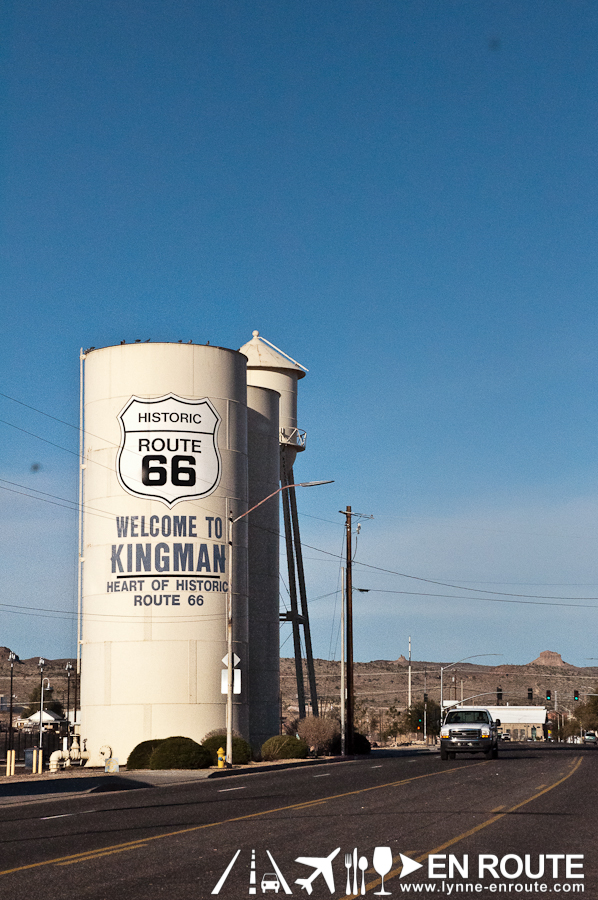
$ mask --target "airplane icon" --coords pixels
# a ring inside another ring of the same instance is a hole
[[[340,846],[327,857],[298,857],[295,861],[301,864],[307,865],[312,867],[314,871],[308,878],[302,879],[296,879],[295,883],[300,884],[302,889],[305,889],[310,895],[313,891],[312,882],[316,879],[318,875],[322,874],[331,893],[335,891],[334,877],[332,869],[332,861],[341,850]]]

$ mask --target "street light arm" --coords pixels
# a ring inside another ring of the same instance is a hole
[[[334,482],[334,480],[328,480],[324,481],[314,481],[281,486],[276,490],[249,509],[237,517],[231,520],[232,524],[234,524],[264,503],[284,490],[296,487],[305,487],[316,486]]]
[[[481,658],[491,656],[501,656],[504,654],[493,653],[488,654],[478,654],[467,657],[448,665],[449,666],[440,667],[440,696],[441,716],[444,707],[443,692],[443,679],[444,671],[449,669],[457,665],[462,662],[475,658]]]
[[[475,658],[481,658],[491,656],[501,656],[504,654],[493,653],[488,654],[480,654],[466,657],[446,666],[440,668],[444,671],[457,665],[462,662]]]
[[[470,700],[483,696],[492,695],[496,692],[491,691],[489,692],[484,692],[479,694],[473,695],[462,700],[456,701],[451,706],[458,706],[463,704]],[[451,701],[446,701],[449,702]]]

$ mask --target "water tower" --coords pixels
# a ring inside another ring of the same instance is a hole
[[[142,740],[183,734],[198,741],[225,722],[226,697],[221,693],[222,659],[226,652],[226,603],[230,570],[226,528],[230,509],[237,516],[247,510],[247,403],[246,358],[236,351],[212,346],[172,343],[138,343],[93,350],[85,358],[83,491],[81,729],[94,765],[100,764],[102,746],[124,762],[132,748]],[[242,681],[246,684],[248,651],[247,591],[247,519],[242,519],[236,526],[234,564],[235,652],[241,661]],[[245,736],[249,735],[247,690],[234,699],[234,727]]]
[[[293,467],[297,454],[305,450],[305,432],[298,428],[297,411],[297,382],[307,374],[307,369],[254,331],[251,340],[239,349],[247,358],[247,385],[275,390],[280,396],[279,429],[280,481],[282,486],[294,484]],[[306,711],[301,646],[301,627],[303,629],[312,715],[318,715],[318,705],[305,582],[295,491],[292,487],[282,491],[282,499],[291,610],[281,616],[282,620],[292,623],[299,715],[304,718]],[[272,594],[265,602],[260,580],[259,552],[258,546],[265,538],[267,530],[254,528],[250,522],[249,533],[249,586],[250,632],[254,611],[267,604],[269,623],[274,621],[274,607],[278,623],[278,586],[275,603]],[[278,632],[269,626],[267,643],[262,643],[260,652],[264,661],[274,659],[274,643],[279,641]],[[250,680],[253,665],[260,666],[263,662],[252,653],[250,665]],[[275,528],[273,515],[269,530]],[[276,658],[280,655],[277,643]]]

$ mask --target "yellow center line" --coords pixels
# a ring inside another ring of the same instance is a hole
[[[327,799],[321,799],[319,800],[307,801],[303,804],[295,806],[294,809],[307,809],[313,806],[319,805],[327,802]]]
[[[266,810],[259,812],[195,826],[161,834],[138,839],[97,849],[97,853],[106,853],[121,849],[136,848],[142,842],[148,842],[195,832],[205,829],[261,817],[281,812],[306,808],[306,802],[302,801],[287,806]],[[322,803],[333,800],[354,796],[368,792],[406,785],[419,780],[444,775],[449,775],[461,770],[456,769],[444,769],[434,772],[402,779],[397,781],[341,793],[322,798],[315,802]],[[49,865],[56,865],[70,860],[77,861],[83,861],[95,851],[88,851],[75,854],[28,864],[1,871],[0,876]],[[476,765],[488,765],[487,761]]]
[[[499,806],[498,806],[491,810],[492,813],[496,813],[503,809],[504,809],[504,804]]]
[[[140,849],[146,846],[145,842],[136,845],[124,847],[103,852],[94,852],[89,855],[79,857],[79,858],[56,863],[57,866],[66,866],[81,862],[85,862],[109,855],[124,852],[130,850]]]
[[[570,778],[579,768],[582,762],[582,758],[574,758],[570,772],[551,785],[536,793],[503,812],[498,814],[439,846],[416,857],[416,861],[422,863],[431,855],[438,853],[495,823],[505,816],[517,810],[557,787]],[[385,882],[397,876],[402,870],[402,865],[386,874],[384,878]],[[366,892],[382,883],[383,879],[379,878],[366,885]],[[350,894],[340,900],[349,900]],[[560,777],[564,773],[559,773]]]

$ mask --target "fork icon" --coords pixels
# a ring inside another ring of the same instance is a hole
[[[346,890],[345,892],[347,896],[351,895],[351,885],[350,872],[352,865],[352,853],[346,853],[344,858],[345,866],[347,870],[347,875]]]

